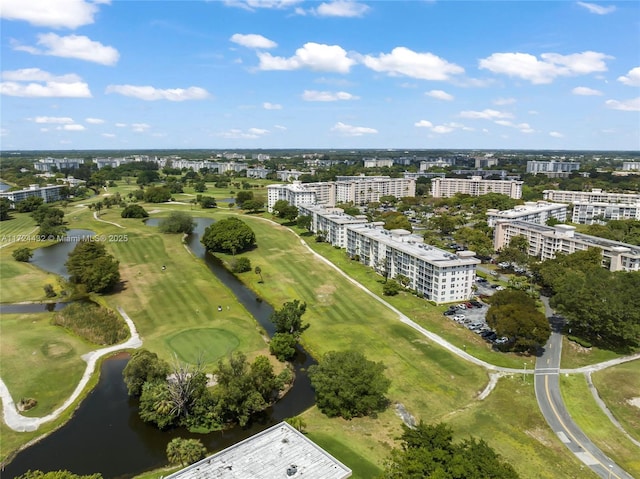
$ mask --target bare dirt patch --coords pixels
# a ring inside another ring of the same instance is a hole
[[[549,439],[547,434],[545,430],[541,428],[534,428],[536,429],[525,430],[524,433],[538,441],[546,447],[552,447],[554,444]]]
[[[57,341],[50,341],[43,344],[41,349],[46,358],[54,359],[68,357],[74,354],[74,348],[69,344],[65,342]]]
[[[316,298],[321,304],[326,306],[334,303],[334,299],[333,296],[336,291],[336,287],[332,284],[326,283],[316,288],[315,291]]]

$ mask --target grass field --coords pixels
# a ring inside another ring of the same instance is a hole
[[[203,364],[211,364],[227,356],[239,346],[240,342],[239,338],[235,335],[227,330],[215,328],[199,328],[180,332],[166,339],[169,348],[175,352],[181,360],[193,364],[200,362]]]
[[[592,374],[592,380],[600,396],[607,406],[629,435],[640,441],[640,405],[631,404],[632,400],[640,401],[640,361],[634,361],[606,369]]]
[[[577,368],[610,360],[623,356],[613,351],[603,349],[593,346],[590,348],[585,348],[563,336],[561,367],[566,369]]]
[[[583,431],[599,448],[619,465],[634,477],[640,477],[640,455],[637,447],[630,441],[615,427],[596,403],[589,389],[584,375],[577,374],[560,377],[561,390],[567,409],[574,420]]]

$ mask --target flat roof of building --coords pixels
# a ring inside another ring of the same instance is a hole
[[[569,207],[564,203],[552,203],[544,201],[540,201],[536,202],[527,202],[523,205],[518,205],[511,209],[505,210],[487,209],[487,215],[492,216],[499,216],[502,218],[512,218],[521,216],[536,212],[553,210],[558,209],[566,209]]]
[[[394,230],[390,231],[386,230],[380,226],[369,223],[368,224],[348,225],[347,229],[356,231],[368,237],[419,258],[431,263],[443,266],[450,266],[474,264],[478,264],[482,261],[472,256],[476,253],[462,251],[459,255],[425,244],[422,237],[418,235],[412,234],[405,230]]]
[[[352,476],[352,471],[286,422],[282,422],[183,469],[167,477],[166,479],[276,479],[280,478],[339,479],[344,479]]]

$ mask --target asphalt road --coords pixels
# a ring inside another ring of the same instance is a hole
[[[634,479],[630,475],[604,454],[598,447],[593,444],[572,419],[564,404],[560,391],[559,383],[560,363],[562,344],[562,320],[550,319],[552,330],[552,334],[545,346],[543,354],[536,360],[535,381],[535,391],[539,407],[548,424],[566,447],[601,478]],[[552,314],[546,302],[548,317]]]

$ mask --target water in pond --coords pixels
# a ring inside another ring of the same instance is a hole
[[[209,451],[220,450],[260,431],[288,417],[295,416],[313,405],[314,396],[306,370],[315,361],[301,349],[294,360],[296,379],[293,387],[286,396],[272,407],[257,416],[247,428],[236,427],[231,430],[203,435],[196,435],[182,429],[162,432],[140,420],[138,416],[138,401],[128,397],[122,377],[122,371],[128,359],[125,354],[103,361],[99,383],[83,402],[69,422],[46,438],[18,454],[2,473],[3,478],[12,478],[30,469],[52,470],[67,469],[79,474],[100,472],[105,479],[116,478],[127,478],[145,471],[166,465],[166,444],[175,437],[195,437],[201,439]],[[189,237],[189,245],[195,254],[204,258],[211,271],[234,292],[245,307],[267,331],[272,330],[272,325],[269,319],[273,310],[270,305],[261,301],[236,278],[221,267],[214,257],[206,253],[198,239],[211,220],[198,219],[196,231]]]
[[[65,264],[69,253],[75,248],[79,241],[89,238],[95,235],[93,231],[78,229],[70,229],[66,235],[66,240],[57,243],[47,247],[35,249],[33,252],[33,256],[30,262],[35,265],[46,271],[62,276],[66,278],[68,274]]]
[[[56,302],[54,303],[27,303],[5,304],[0,304],[0,314],[27,314],[43,312],[54,312],[62,309],[69,303],[61,302]]]

